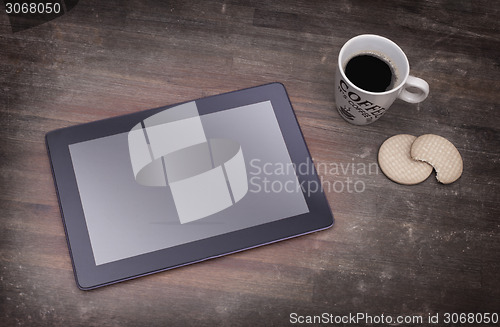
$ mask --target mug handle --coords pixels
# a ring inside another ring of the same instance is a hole
[[[402,90],[398,97],[403,100],[410,103],[418,103],[426,99],[429,93],[429,85],[425,80],[409,75],[405,84]],[[417,89],[417,92],[411,92],[407,89],[410,88]]]

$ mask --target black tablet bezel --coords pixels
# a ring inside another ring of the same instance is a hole
[[[333,216],[325,196],[321,190],[304,194],[310,213],[303,214],[224,234],[100,265],[95,263],[69,150],[70,144],[86,141],[128,131],[138,122],[158,112],[179,104],[171,105],[89,123],[56,130],[46,134],[46,141],[69,249],[72,260],[77,285],[82,291],[193,263],[324,229],[333,225]],[[304,175],[297,170],[298,181],[304,185],[311,183],[321,185],[315,170],[308,150],[284,86],[280,83],[273,83],[208,97],[195,100],[201,115],[270,100],[292,161],[296,164],[305,163],[311,168]]]

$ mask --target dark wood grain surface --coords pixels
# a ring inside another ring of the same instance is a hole
[[[0,13],[0,326],[211,326],[290,325],[290,314],[315,315],[326,313],[342,316],[356,313],[421,316],[426,324],[428,315],[439,314],[441,326],[452,326],[443,322],[444,313],[500,312],[500,5],[495,1],[284,1],[138,1],[81,1],[68,13],[45,24],[13,33],[6,13]],[[44,133],[59,128],[276,81],[285,84],[315,163],[330,169],[319,169],[322,177],[334,187],[326,193],[337,222],[332,229],[87,292],[76,289],[44,140]],[[334,109],[334,77],[337,55],[342,45],[351,37],[365,33],[382,34],[399,44],[409,57],[412,74],[428,81],[431,90],[428,99],[416,106],[397,100],[386,115],[373,124],[363,127],[347,124]],[[387,137],[402,133],[417,135],[432,133],[446,137],[459,149],[464,161],[464,175],[452,185],[438,184],[433,176],[416,186],[403,186],[390,181],[377,169],[363,171],[358,168],[376,165],[378,148]]]

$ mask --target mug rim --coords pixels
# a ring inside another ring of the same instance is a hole
[[[349,82],[352,87],[356,90],[371,95],[386,95],[390,94],[394,92],[399,92],[406,82],[408,78],[410,69],[408,60],[406,55],[402,49],[393,41],[385,37],[379,35],[373,34],[362,34],[351,38],[343,45],[339,53],[338,60],[338,69],[341,74],[342,78]],[[361,38],[369,38],[374,39],[383,40],[387,42],[393,46],[402,56],[404,60],[406,68],[406,73],[398,84],[391,89],[386,91],[380,92],[375,92],[366,90],[356,86],[353,82],[349,80],[345,74],[342,61],[341,60],[346,48],[352,43],[356,41]]]

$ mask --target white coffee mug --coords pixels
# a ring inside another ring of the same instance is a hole
[[[401,99],[410,103],[419,103],[427,97],[429,92],[429,84],[422,79],[409,75],[410,67],[406,55],[396,43],[382,36],[366,34],[357,36],[347,41],[341,49],[339,54],[337,71],[335,81],[335,97],[336,105],[340,115],[347,121],[356,125],[364,125],[372,123],[381,117],[397,98]],[[371,55],[384,60],[391,68],[395,82],[392,88],[382,92],[373,92],[362,89],[354,84],[346,77],[345,68],[347,64],[352,58],[362,54]]]

